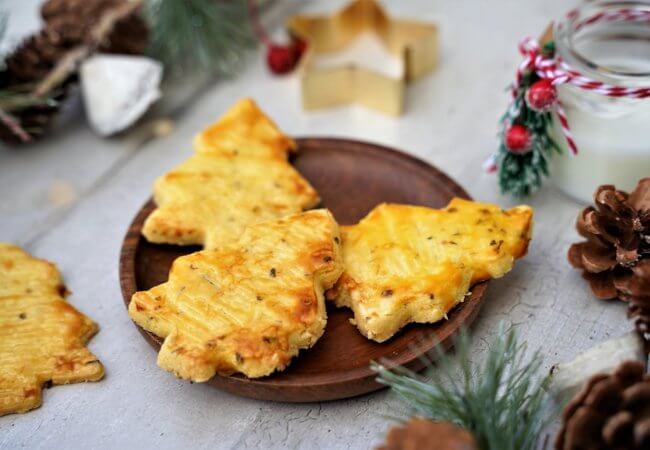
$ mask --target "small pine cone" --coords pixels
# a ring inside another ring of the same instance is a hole
[[[437,422],[427,419],[414,417],[401,426],[392,427],[389,431],[385,443],[376,449],[379,450],[409,450],[413,449],[424,450],[477,450],[478,448],[472,435],[468,432],[448,422]]]
[[[60,58],[67,49],[61,40],[59,35],[49,30],[45,29],[25,40],[6,60],[6,67],[0,79],[0,89],[11,91],[15,90],[22,92],[31,89],[54,68]],[[65,99],[67,91],[74,78],[70,78],[59,88],[48,104],[30,106],[14,111],[8,111],[18,122],[23,130],[34,139],[41,136],[47,129],[59,110],[59,103]],[[10,144],[20,144],[24,142],[8,127],[4,123],[0,123],[0,140]]]
[[[28,38],[21,44],[16,49],[6,60],[5,82],[2,87],[6,89],[14,85],[33,83],[43,78],[56,64],[61,56],[67,49],[62,43],[59,35],[49,30],[42,30],[42,31]]]
[[[567,404],[562,415],[563,424],[555,443],[555,450],[641,450],[650,448],[650,376],[646,374],[645,365],[638,361],[628,361],[622,363],[611,375],[599,374],[589,379],[578,394]]]
[[[650,340],[650,178],[643,178],[630,194],[616,189],[610,185],[605,185],[598,188],[594,196],[595,206],[586,208],[579,216],[577,222],[577,231],[588,240],[571,245],[568,255],[569,263],[575,267],[583,270],[583,276],[589,283],[594,294],[601,299],[611,299],[616,298],[629,303],[630,315],[638,331],[645,337],[646,341]]]

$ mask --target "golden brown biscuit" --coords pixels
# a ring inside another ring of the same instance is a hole
[[[169,281],[146,291],[133,294],[128,313],[139,326],[165,339],[158,356],[158,365],[182,378],[200,382],[208,380],[216,373],[225,375],[240,372],[251,378],[264,376],[285,368],[300,349],[311,347],[322,335],[327,320],[323,291],[333,286],[342,271],[340,258],[338,225],[328,210],[314,210],[248,227],[238,241],[213,250],[205,250],[175,259],[169,275]]]
[[[263,113],[252,99],[246,98],[237,103],[213,124],[197,135],[194,140],[194,147],[197,152],[210,153],[218,153],[226,155],[244,154],[255,157],[268,157],[286,160],[287,154],[296,151],[296,144],[291,138],[283,134],[272,120]]]
[[[34,258],[16,246],[0,242],[0,416],[12,413],[23,413],[39,406],[42,401],[42,386],[47,383],[62,384],[85,381],[95,381],[101,379],[104,373],[103,366],[85,345],[98,329],[96,324],[65,301],[62,296],[65,292],[60,275],[54,264]]]
[[[356,225],[342,228],[344,272],[334,288],[326,294],[338,305],[352,308],[356,325],[365,337],[381,342],[389,338],[409,322],[432,323],[446,317],[446,313],[464,299],[471,285],[482,280],[501,277],[511,269],[515,259],[524,256],[532,231],[532,208],[521,206],[505,211],[496,206],[454,198],[445,209],[437,210],[424,207],[393,204],[383,204],[378,206]]]
[[[154,199],[157,207],[147,219],[143,227],[143,234],[150,242],[183,245],[199,244],[209,249],[236,240],[247,225],[278,218],[314,207],[319,201],[318,194],[311,186],[287,161],[288,153],[295,149],[295,143],[280,132],[277,128],[257,107],[251,100],[247,99],[238,103],[215,124],[199,135],[195,141],[197,153],[168,173],[159,178],[154,185]]]

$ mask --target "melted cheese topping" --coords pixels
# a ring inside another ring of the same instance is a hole
[[[340,256],[338,226],[327,210],[315,210],[248,227],[238,242],[212,250],[204,250],[175,260],[167,282],[147,291],[135,293],[130,304],[129,312],[134,321],[147,330],[165,338],[157,360],[160,366],[182,378],[205,382],[216,373],[225,374],[240,372],[250,377],[260,377],[285,368],[300,349],[311,347],[323,333],[327,321],[323,292],[334,284],[342,271]]]
[[[42,385],[47,382],[58,384],[99,380],[104,374],[104,368],[94,355],[84,345],[97,331],[97,325],[65,301],[62,296],[65,291],[60,275],[54,264],[34,258],[19,248],[8,244],[0,243],[0,415],[24,412],[40,406],[42,399]]]
[[[196,137],[196,154],[157,180],[154,186],[154,200],[158,206],[146,220],[143,229],[143,234],[150,242],[183,245],[202,244],[209,249],[236,240],[247,225],[278,218],[314,207],[319,201],[318,194],[310,185],[287,161],[288,152],[295,148],[293,141],[282,134],[251,100],[246,99],[240,102],[215,124]]]
[[[262,112],[253,100],[246,98],[236,104],[213,124],[195,137],[194,145],[197,152],[209,153],[213,154],[218,153],[227,155],[240,154],[246,154],[250,156],[286,159],[287,153],[296,151],[296,144],[292,139],[282,133],[273,121]]]
[[[471,285],[482,280],[501,277],[511,269],[515,259],[524,255],[531,235],[532,221],[532,209],[526,206],[521,206],[505,211],[496,206],[454,198],[446,208],[438,210],[423,207],[382,203],[356,225],[342,228],[344,265],[345,271],[334,289],[327,294],[338,305],[352,308],[357,326],[366,337],[380,342],[389,338],[408,322],[431,323],[445,317],[447,312],[464,299]]]

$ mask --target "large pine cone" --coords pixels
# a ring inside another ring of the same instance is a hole
[[[572,244],[568,256],[570,262],[573,266],[584,270],[583,275],[589,282],[592,290],[597,297],[603,299],[618,298],[629,303],[629,315],[634,320],[637,330],[644,335],[646,341],[650,341],[650,178],[643,178],[630,194],[616,189],[610,185],[605,185],[598,188],[594,196],[595,206],[586,208],[578,217],[577,230],[588,241]]]
[[[562,414],[563,425],[555,444],[555,450],[640,450],[650,448],[650,376],[646,374],[644,364],[637,361],[628,361],[623,363],[610,375],[602,374],[596,375],[589,379],[580,392],[567,404]]]
[[[435,422],[431,420],[423,418],[411,418],[409,421],[401,426],[396,426],[389,430],[385,443],[376,449],[379,450],[477,450],[477,446],[475,440],[471,434],[455,425],[448,422]]]
[[[44,28],[34,35],[30,36],[6,58],[6,69],[0,75],[0,90],[23,91],[31,89],[51,71],[66,52],[85,42],[93,28],[104,13],[128,0],[47,0],[40,11],[44,21]],[[100,46],[100,51],[108,53],[127,54],[142,54],[147,44],[147,29],[143,20],[136,15],[131,15],[116,24],[112,32]],[[50,102],[46,104],[8,111],[32,137],[37,137],[44,133],[64,100],[69,86],[76,82],[76,75],[72,74],[59,88]],[[22,141],[9,129],[0,122],[0,140],[14,144]]]

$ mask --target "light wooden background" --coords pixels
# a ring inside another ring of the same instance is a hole
[[[392,12],[437,20],[443,30],[443,55],[439,71],[409,88],[407,113],[397,120],[351,106],[307,115],[300,110],[297,81],[294,77],[276,78],[269,75],[259,53],[253,52],[244,71],[235,79],[214,84],[197,101],[175,117],[175,130],[169,137],[144,144],[138,132],[112,139],[96,138],[79,112],[50,138],[29,149],[0,148],[0,239],[22,245],[31,253],[57,262],[73,295],[68,299],[100,324],[101,330],[89,345],[106,366],[107,374],[103,382],[52,388],[44,393],[44,407],[27,414],[0,417],[0,449],[28,448],[307,448],[311,449],[368,448],[381,440],[388,422],[382,415],[399,413],[401,405],[391,394],[384,392],[339,402],[303,405],[268,403],[228,395],[208,386],[179,381],[156,367],[156,355],[131,323],[123,305],[118,282],[118,256],[121,242],[130,220],[149,195],[154,178],[191,154],[190,138],[240,97],[251,96],[289,133],[299,136],[338,136],[367,140],[403,149],[441,168],[461,183],[475,198],[508,206],[512,201],[499,195],[493,176],[482,173],[481,162],[496,146],[496,122],[507,104],[506,86],[511,80],[518,60],[517,41],[526,34],[535,35],[572,5],[562,0],[504,1],[397,0],[385,2]],[[523,339],[543,349],[545,370],[558,361],[569,359],[602,340],[628,332],[624,305],[595,301],[577,272],[568,267],[565,257],[568,246],[577,237],[572,224],[581,207],[549,186],[529,202],[536,210],[535,236],[528,256],[505,278],[492,283],[485,306],[475,324],[474,352],[478,358],[500,320],[517,327]],[[0,1],[12,13],[10,35],[13,39],[36,28],[35,0]],[[343,1],[282,2],[270,11],[272,20],[289,11],[326,11],[341,5]],[[72,203],[60,205],[53,201],[73,194]]]

